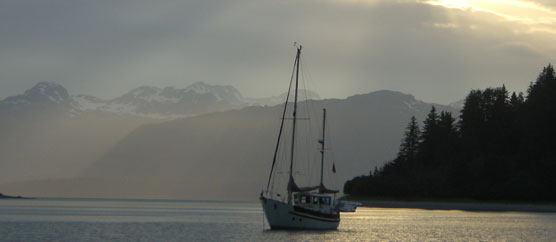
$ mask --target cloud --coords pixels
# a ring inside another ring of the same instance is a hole
[[[439,28],[459,28],[459,25],[452,23],[434,23],[433,26]]]
[[[292,46],[294,40],[304,45],[303,65],[312,81],[309,85],[324,97],[340,97],[382,89],[391,89],[411,93],[422,99],[447,103],[461,98],[471,89],[505,84],[510,89],[525,90],[528,84],[548,62],[554,62],[556,50],[553,46],[556,36],[548,31],[554,26],[546,24],[531,25],[508,20],[490,12],[455,9],[413,1],[388,1],[384,0],[358,1],[322,0],[289,1],[221,0],[207,1],[195,0],[187,1],[169,0],[153,2],[144,0],[136,1],[132,4],[112,1],[22,1],[0,2],[0,87],[0,96],[4,97],[22,92],[39,80],[57,81],[74,93],[91,94],[107,98],[113,97],[141,85],[170,86],[182,87],[197,81],[233,85],[248,97],[277,95],[286,89],[295,50]]]
[[[525,59],[537,58],[541,56],[543,56],[530,46],[526,44],[522,43],[515,43],[509,42],[507,43],[503,43],[498,46],[494,47],[495,51],[505,53],[508,55],[512,55],[516,58]]]
[[[507,21],[530,26],[530,31],[544,31],[552,34],[556,34],[556,11],[553,9],[539,2],[516,0],[425,0],[420,2],[436,6],[439,6],[467,11],[475,11],[488,13],[499,17]]]

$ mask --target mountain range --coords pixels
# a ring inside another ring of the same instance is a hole
[[[248,106],[256,106],[275,105],[281,103],[285,100],[286,93],[274,97],[260,98],[245,98],[234,86],[211,85],[201,82],[193,83],[185,88],[144,86],[136,88],[118,97],[108,100],[102,99],[94,96],[81,94],[77,95],[70,95],[64,87],[54,82],[41,81],[21,95],[8,97],[0,101],[0,113],[9,115],[13,114],[34,113],[48,111],[56,109],[67,114],[74,114],[91,111],[137,116],[160,119],[168,119],[193,116],[201,114],[241,108]],[[320,99],[319,95],[311,91],[306,91],[308,99]]]
[[[38,179],[62,178],[75,175],[100,157],[104,152],[134,129],[144,124],[160,122],[174,118],[192,116],[204,113],[238,108],[247,105],[240,93],[232,86],[215,86],[202,83],[196,83],[182,89],[168,87],[163,89],[155,87],[138,87],[119,97],[109,100],[103,100],[94,96],[80,95],[70,95],[62,85],[52,82],[40,82],[23,93],[0,100],[0,174],[0,183]]]
[[[1,123],[0,131],[10,130],[9,135],[0,138],[0,183],[0,191],[31,196],[131,197],[205,199],[251,199],[264,187],[270,168],[283,105],[272,105],[271,101],[257,100],[257,105],[267,101],[267,106],[253,106],[253,99],[244,98],[232,86],[213,86],[197,83],[184,89],[142,87],[135,89],[120,97],[107,101],[84,95],[71,96],[58,84],[41,83],[20,95],[7,98],[0,102],[0,117],[14,121]],[[395,156],[406,125],[412,115],[422,121],[433,105],[439,110],[447,110],[457,116],[457,110],[451,107],[419,101],[410,95],[392,91],[377,91],[341,99],[307,100],[300,102],[306,108],[299,113],[313,114],[307,124],[316,140],[320,123],[319,111],[325,107],[328,111],[332,154],[330,158],[335,164],[337,171],[328,182],[335,183],[339,189],[344,181],[358,175],[365,174]],[[317,150],[314,142],[309,141],[299,145],[298,150]],[[24,114],[26,121],[34,115],[39,122],[14,122],[19,119],[16,114]],[[33,173],[40,169],[48,171],[38,175]],[[51,111],[39,111],[46,107]]]

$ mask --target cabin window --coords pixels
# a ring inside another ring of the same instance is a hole
[[[306,197],[304,196],[302,196],[301,199],[301,203],[303,204],[307,203]]]
[[[313,202],[314,204],[318,204],[319,198],[317,197],[313,197]]]
[[[295,204],[298,204],[299,202],[299,196],[295,196],[294,200]]]

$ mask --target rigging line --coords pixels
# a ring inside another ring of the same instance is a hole
[[[307,72],[304,67],[301,71],[303,82],[302,81],[303,87],[303,94],[305,95],[305,99],[303,103],[305,104],[305,112],[308,117],[316,117],[313,112],[314,112],[314,104],[311,99],[310,92],[312,89],[309,84],[310,80],[307,77]],[[311,145],[314,141],[313,130],[314,132],[313,126],[313,122],[308,122],[307,124],[306,135],[307,139],[305,140],[305,144],[308,149]],[[311,170],[316,163],[316,157],[313,152],[308,152],[306,158],[308,162],[306,164],[307,170]],[[314,173],[310,173],[307,177],[307,181],[311,184],[315,184],[314,177]],[[301,59],[301,60],[305,66],[305,62],[306,63],[305,59]]]
[[[301,71],[303,82],[302,81],[303,87],[303,91],[305,96],[305,100],[304,101],[306,110],[305,110],[307,117],[317,117],[314,99],[313,100],[311,96],[310,98],[311,92],[313,90],[314,90],[309,72],[308,73],[305,69],[307,68],[303,68]],[[311,122],[309,122],[308,127],[309,132],[314,130]],[[307,66],[307,62],[305,58],[304,58],[300,60],[304,66]],[[309,133],[310,136],[313,133]]]
[[[308,73],[304,67],[301,71],[303,89],[304,99],[305,114],[308,117],[316,117],[315,113],[314,103],[309,95],[311,90],[310,85],[311,80],[308,77]],[[305,139],[305,146],[310,148],[314,138],[313,133],[314,130],[312,125],[313,125],[312,121],[307,123],[306,135],[307,139]],[[317,163],[317,157],[312,154],[314,153],[307,153],[305,158],[308,162],[306,164],[306,170],[312,170],[313,165]],[[313,173],[309,173],[307,177],[307,182],[311,184],[313,183]],[[300,60],[305,67],[306,62],[307,64],[305,57]]]
[[[278,151],[280,140],[283,128],[284,120],[288,103],[294,75],[296,65],[299,60],[298,59],[298,55],[297,55],[294,62],[294,66],[292,72],[289,86],[283,113],[282,114],[282,118],[278,136],[278,140],[276,146],[274,154],[273,161],[267,184],[267,191],[269,186],[272,175],[272,174],[276,160],[276,156]]]

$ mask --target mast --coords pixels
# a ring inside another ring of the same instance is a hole
[[[289,101],[289,98],[293,81],[293,79],[295,72],[295,68],[297,64],[298,59],[297,55],[296,55],[291,76],[285,103],[281,119],[281,122],[276,145],[271,168],[266,188],[267,192],[268,192],[269,187],[271,180],[276,161],[281,138],[284,125],[285,117],[286,112]]]
[[[323,109],[323,115],[322,134],[322,138],[319,142],[321,143],[321,163],[320,182],[320,188],[322,188],[318,190],[322,190],[323,187],[324,189],[323,178],[323,169],[324,159],[325,141],[325,133],[326,115],[326,109]]]
[[[326,109],[323,109],[323,113],[322,134],[322,139],[319,140],[320,145],[321,143],[321,148],[320,153],[321,151],[321,164],[320,181],[320,185],[318,186],[319,190],[319,193],[333,193],[335,194],[339,192],[338,190],[333,190],[326,188],[323,182],[324,161],[325,145],[325,140],[326,120]],[[333,165],[333,172],[335,172],[334,167]]]
[[[294,103],[293,115],[292,136],[291,148],[290,165],[289,173],[288,192],[288,204],[292,204],[292,185],[294,185],[293,174],[294,151],[295,143],[296,120],[297,103],[298,97],[298,83],[299,73],[300,57],[302,46],[297,47],[297,54],[296,61],[297,59],[296,68],[296,78],[295,82]]]

